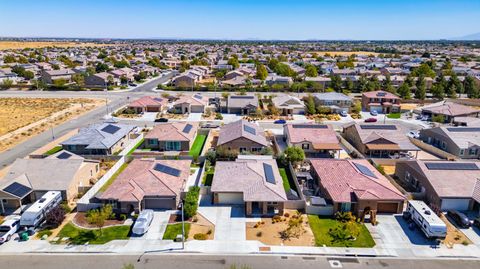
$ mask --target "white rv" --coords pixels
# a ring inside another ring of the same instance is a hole
[[[45,194],[38,200],[27,209],[21,216],[20,222],[20,226],[25,227],[36,227],[40,225],[45,219],[46,214],[51,210],[60,204],[62,200],[62,196],[60,191],[49,191]]]
[[[447,227],[445,223],[422,201],[412,200],[408,201],[406,210],[410,215],[410,217],[420,228],[423,231],[427,238],[445,238],[447,233]]]

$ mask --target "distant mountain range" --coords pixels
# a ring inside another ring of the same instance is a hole
[[[479,32],[477,33],[476,33],[460,37],[450,38],[452,40],[480,40],[480,32]]]

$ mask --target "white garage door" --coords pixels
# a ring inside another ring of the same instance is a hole
[[[370,112],[375,111],[379,112],[377,113],[382,113],[382,107],[380,106],[371,106],[370,108]]]
[[[460,211],[464,211],[469,209],[470,199],[442,199],[442,203],[441,210],[444,211],[452,209],[455,209]]]
[[[243,193],[218,193],[218,203],[223,204],[243,204],[244,202],[243,197]]]

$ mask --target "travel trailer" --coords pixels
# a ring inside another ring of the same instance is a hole
[[[422,201],[414,200],[410,200],[407,204],[406,212],[404,212],[404,217],[409,218],[416,223],[426,236],[428,238],[445,238],[447,233],[447,227],[445,223]]]
[[[21,227],[38,227],[45,219],[46,214],[61,203],[62,199],[61,191],[49,191],[33,204],[21,215],[20,224]]]

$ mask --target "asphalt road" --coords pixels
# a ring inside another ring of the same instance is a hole
[[[317,269],[336,268],[363,268],[428,269],[445,269],[449,268],[476,269],[480,267],[480,260],[454,259],[434,259],[430,260],[410,259],[372,258],[359,258],[304,256],[245,255],[212,255],[190,254],[166,254],[146,255],[138,262],[138,255],[98,254],[23,254],[21,255],[0,255],[0,263],[2,268],[28,269],[62,269],[67,268],[72,269],[81,268],[121,269],[130,264],[136,269],[153,269],[184,268],[207,269],[270,269],[313,268]],[[334,267],[339,263],[341,267]]]
[[[143,95],[152,94],[152,89],[156,87],[159,83],[163,83],[171,78],[173,74],[156,78],[127,92],[92,92],[88,91],[82,92],[60,91],[56,92],[48,91],[6,91],[0,92],[0,97],[31,97],[36,98],[41,97],[52,98],[56,97],[81,98],[105,98],[108,103],[108,111],[110,112],[126,104],[129,100],[143,96]],[[66,122],[58,126],[48,130],[27,140],[11,149],[0,153],[0,169],[12,163],[18,158],[23,158],[33,151],[52,141],[52,130],[53,132],[53,137],[59,137],[76,128],[83,127],[96,122],[101,122],[107,113],[107,106],[102,106],[77,118]]]

